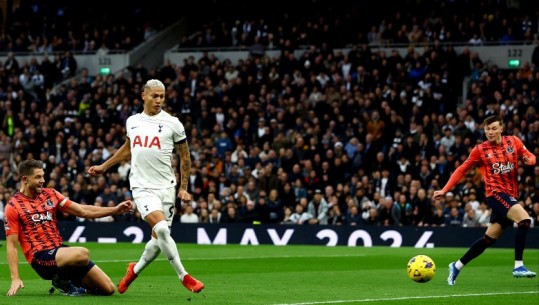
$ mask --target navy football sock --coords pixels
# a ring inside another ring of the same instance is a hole
[[[467,252],[466,252],[460,260],[464,265],[465,265],[472,260],[484,252],[484,250],[493,244],[496,240],[486,235],[483,236],[483,237],[474,242]]]
[[[523,254],[525,246],[526,239],[527,233],[529,229],[531,224],[531,220],[529,219],[524,219],[518,223],[518,225],[515,237],[515,260],[518,261],[522,261],[523,259]]]

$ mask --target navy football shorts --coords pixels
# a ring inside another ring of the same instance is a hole
[[[84,277],[95,264],[95,263],[90,260],[89,264],[85,266],[75,266],[64,268],[58,268],[55,258],[58,249],[62,247],[70,247],[67,245],[62,245],[58,247],[48,250],[39,251],[35,253],[31,265],[32,267],[40,277],[46,280],[52,280],[54,275],[58,275],[60,279],[71,280],[74,285],[80,287]]]
[[[513,222],[507,218],[507,214],[509,210],[513,205],[518,204],[518,202],[513,196],[503,193],[494,193],[493,195],[486,198],[486,202],[488,206],[492,209],[492,213],[490,219],[490,223],[498,223],[505,229],[507,226],[512,225]]]

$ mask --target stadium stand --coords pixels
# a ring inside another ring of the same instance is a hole
[[[93,39],[95,48],[104,44],[109,51],[133,49],[147,39],[142,35],[160,31],[176,19],[170,11],[160,20],[163,9],[152,11],[145,1],[139,0],[123,10],[112,7],[104,13],[99,5],[89,7],[85,18],[66,1],[34,2],[11,15],[0,47],[10,57],[0,66],[0,159],[1,165],[0,203],[7,202],[20,183],[15,166],[26,157],[40,159],[46,163],[47,184],[77,201],[88,204],[131,198],[128,179],[129,163],[121,164],[102,177],[90,177],[85,170],[109,157],[123,143],[125,119],[130,115],[141,111],[140,88],[148,78],[159,78],[167,84],[167,110],[182,120],[189,134],[193,162],[190,189],[196,199],[191,203],[201,222],[240,222],[287,223],[285,210],[301,205],[305,211],[319,190],[329,207],[329,220],[349,226],[351,218],[363,225],[445,225],[455,204],[462,219],[473,208],[480,226],[489,213],[482,208],[480,173],[469,174],[452,195],[442,200],[431,201],[433,190],[444,184],[452,171],[482,137],[481,120],[493,112],[504,115],[507,133],[518,135],[535,155],[539,155],[538,135],[539,127],[539,66],[532,59],[517,69],[504,69],[483,61],[477,53],[465,48],[457,54],[454,44],[537,44],[537,18],[527,1],[510,1],[520,7],[496,6],[474,1],[412,1],[421,4],[413,10],[401,10],[412,3],[406,0],[388,7],[387,1],[377,1],[367,10],[357,1],[298,1],[301,9],[270,7],[264,15],[249,14],[252,10],[233,1],[211,1],[215,7],[193,14],[208,2],[183,10],[197,17],[188,21],[190,34],[179,42],[179,49],[199,51],[200,59],[189,58],[182,62],[165,62],[157,67],[133,65],[112,75],[89,74],[86,67],[68,61],[73,52],[84,52]],[[519,198],[535,220],[539,195],[538,167],[519,172],[522,189]],[[254,52],[236,62],[211,55],[218,48],[248,49]],[[17,64],[18,51],[42,53],[52,46],[48,60],[21,65]],[[380,45],[408,46],[408,54],[380,51]],[[186,208],[178,201],[176,222]],[[265,52],[269,47],[279,51],[277,56],[268,56]],[[114,221],[141,221],[138,215]],[[102,24],[90,17],[103,13]],[[357,209],[361,216],[350,215]],[[126,18],[108,18],[119,14]],[[394,211],[403,211],[396,219]]]

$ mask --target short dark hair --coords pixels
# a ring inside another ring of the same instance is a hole
[[[491,115],[484,119],[483,124],[484,125],[489,125],[497,121],[501,124],[499,125],[503,125],[503,119],[498,115]]]
[[[30,159],[31,160],[26,160],[20,163],[18,167],[18,171],[20,176],[22,177],[24,176],[28,176],[32,175],[35,169],[43,169],[43,162],[38,160]]]

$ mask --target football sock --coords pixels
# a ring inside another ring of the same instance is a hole
[[[515,261],[515,265],[514,267],[515,269],[519,267],[523,266],[523,261],[519,260],[521,261]]]
[[[455,263],[455,267],[459,270],[461,270],[464,266],[464,264],[459,260]]]
[[[160,249],[166,257],[181,280],[183,280],[183,278],[187,273],[185,269],[180,260],[179,253],[176,247],[176,243],[175,242],[170,235],[170,230],[165,219],[156,224],[153,228],[158,237],[157,241]]]
[[[470,248],[464,255],[460,260],[460,262],[464,265],[465,265],[472,260],[484,252],[484,250],[493,244],[496,240],[486,235],[483,236],[483,237],[474,242]]]
[[[159,247],[157,239],[152,236],[150,240],[145,246],[144,252],[142,253],[141,257],[137,263],[134,268],[134,273],[138,274],[142,271],[159,255],[161,251]]]
[[[531,221],[530,219],[525,219],[518,222],[518,226],[516,231],[515,240],[515,261],[522,261],[523,259],[523,254],[525,246],[526,239],[527,233],[530,227]]]

